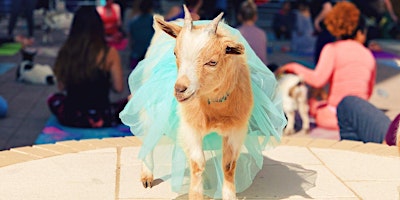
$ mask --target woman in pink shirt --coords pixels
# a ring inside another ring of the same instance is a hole
[[[309,100],[310,108],[310,115],[315,117],[317,126],[330,129],[338,130],[336,111],[337,106],[344,97],[350,95],[357,96],[363,99],[368,100],[372,93],[373,87],[375,83],[376,67],[376,62],[372,54],[364,45],[366,38],[366,25],[364,20],[356,6],[349,2],[340,2],[335,5],[324,21],[330,33],[336,37],[337,41],[324,46],[319,60],[314,71],[302,65],[295,63],[290,63],[281,67],[278,72],[291,72],[300,75],[309,86],[316,88],[322,88],[329,83],[329,92],[326,100],[317,100],[313,97]]]

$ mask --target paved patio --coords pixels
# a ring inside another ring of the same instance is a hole
[[[115,138],[60,142],[56,144],[17,148],[0,152],[0,199],[15,200],[25,199],[30,200],[78,199],[93,200],[178,199],[187,199],[187,195],[171,192],[168,179],[157,175],[171,166],[163,162],[155,167],[156,172],[155,177],[157,185],[150,189],[144,189],[140,181],[140,162],[136,159],[140,146],[140,141],[135,137]],[[281,145],[264,151],[264,165],[251,186],[243,192],[238,194],[239,199],[253,200],[260,199],[374,199],[396,200],[400,198],[400,157],[398,148],[377,144],[348,141],[340,141],[305,138],[283,138]]]

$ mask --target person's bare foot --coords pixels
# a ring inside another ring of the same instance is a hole
[[[380,45],[376,42],[375,41],[371,41],[368,45],[368,48],[372,51],[382,51],[382,49]]]
[[[33,45],[34,41],[34,38],[30,37],[32,38],[27,38],[23,36],[20,35],[16,35],[18,36],[15,36],[14,40],[22,45],[23,48],[29,46]]]

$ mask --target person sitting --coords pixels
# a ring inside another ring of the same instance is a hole
[[[293,26],[294,16],[292,11],[291,10],[291,2],[287,1],[285,1],[282,7],[279,12],[274,15],[273,20],[273,30],[277,40],[284,39],[290,39],[291,37],[291,33]]]
[[[124,85],[121,63],[119,55],[116,49],[108,46],[105,40],[105,34],[102,21],[94,6],[81,6],[75,13],[70,31],[67,39],[61,48],[57,56],[54,67],[54,71],[58,82],[58,87],[60,91],[50,96],[47,103],[51,111],[62,125],[76,127],[92,128],[116,126],[121,123],[118,114],[124,107],[127,102],[126,97],[117,102],[111,102],[109,96],[110,90],[120,93],[123,91]]]
[[[391,121],[388,116],[372,104],[369,102],[356,96],[347,96],[337,105],[337,115],[340,132],[340,138],[343,140],[350,140],[366,142],[385,143],[390,146],[398,144],[400,133],[396,134],[398,131],[400,120],[400,113]]]
[[[99,13],[104,25],[105,32],[106,36],[106,41],[108,42],[112,42],[116,43],[121,41],[123,38],[123,34],[121,30],[121,9],[119,5],[112,0],[106,0],[106,4],[103,6],[98,6],[97,8],[97,12]]]
[[[310,110],[310,115],[315,118],[317,126],[324,128],[336,130],[339,130],[336,114],[336,108],[339,103],[345,96],[354,95],[366,100],[370,98],[375,83],[376,69],[376,62],[370,50],[364,46],[366,38],[366,22],[355,5],[349,2],[338,2],[327,15],[324,21],[330,33],[336,37],[337,41],[325,45],[323,49],[319,60],[314,70],[308,68],[298,63],[289,63],[284,65],[278,69],[277,73],[290,72],[297,74],[302,77],[305,83],[315,88],[323,88],[327,83],[330,86],[327,100],[318,100],[315,98],[309,98]]]
[[[305,0],[301,0],[297,2],[297,8],[295,12],[294,11],[295,17],[295,21],[293,29],[291,35],[291,51],[296,53],[303,54],[308,54],[312,55],[314,53],[314,49],[316,38],[314,34],[313,22],[312,22],[310,10],[308,2]]]
[[[148,47],[154,34],[153,23],[153,13],[152,15],[153,4],[152,0],[141,0],[139,6],[140,14],[134,18],[129,22],[129,34],[131,50],[130,59],[130,66],[133,70],[138,63],[138,62],[142,60],[144,57]]]
[[[256,4],[252,1],[247,0],[242,3],[239,11],[238,18],[241,23],[241,26],[237,28],[249,44],[256,54],[262,61],[263,63],[267,65],[267,40],[266,33],[255,24],[257,20],[257,8]]]
[[[185,0],[184,3],[187,7],[191,14],[192,19],[195,20],[199,20],[200,18],[199,11],[202,6],[203,2],[203,0]],[[167,21],[173,21],[177,19],[183,19],[184,17],[184,13],[183,6],[173,6],[164,17]]]

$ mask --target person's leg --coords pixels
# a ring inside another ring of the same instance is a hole
[[[25,8],[24,13],[27,21],[28,31],[28,35],[31,39],[33,37],[34,29],[34,23],[33,12],[35,8],[36,4],[36,0],[24,0],[23,3]]]
[[[315,118],[317,113],[318,109],[327,105],[327,101],[325,100],[318,100],[317,98],[313,97],[312,97],[308,99],[309,111],[310,116]]]
[[[47,102],[49,108],[52,114],[53,114],[58,118],[60,118],[62,115],[63,110],[64,112],[64,104],[66,97],[64,94],[60,93],[56,93],[48,97]]]
[[[11,1],[11,7],[10,16],[8,24],[8,34],[9,36],[13,35],[13,32],[18,18],[19,12],[22,7],[21,2],[23,0],[15,0]]]
[[[381,111],[367,101],[357,97],[353,96],[348,96],[343,99],[339,104],[337,108],[337,116],[338,122],[340,129],[340,133],[341,139],[354,140],[368,142],[382,143],[382,142],[390,123],[390,119]]]
[[[339,130],[338,123],[336,115],[336,111],[335,108],[329,105],[324,105],[326,106],[320,107],[318,108],[316,113],[315,120],[318,127],[320,127],[332,130]]]

